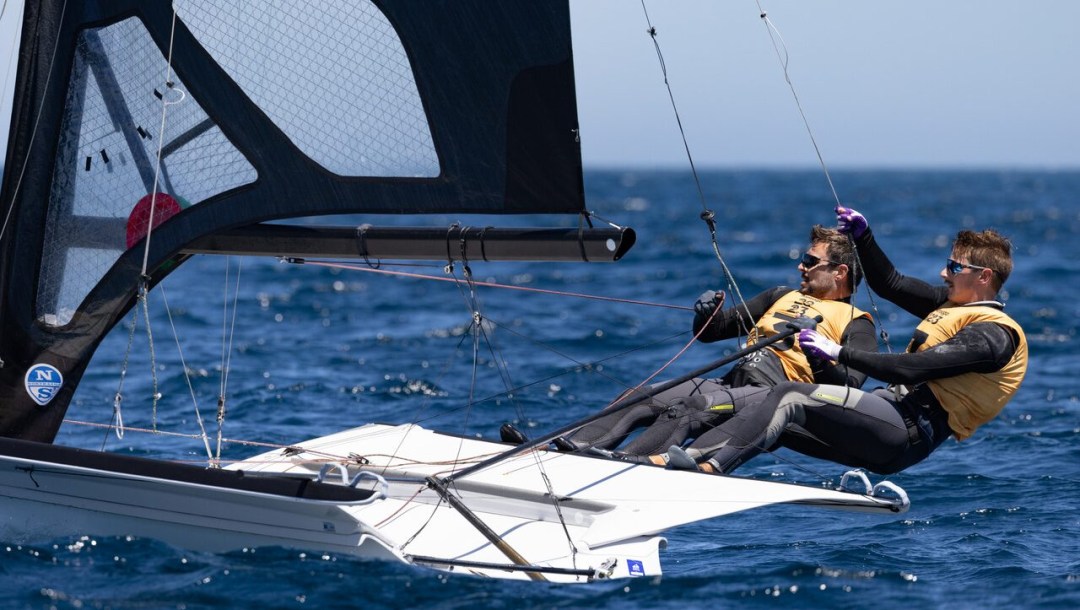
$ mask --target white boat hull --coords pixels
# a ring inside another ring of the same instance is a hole
[[[659,533],[679,525],[776,503],[794,503],[889,513],[907,510],[906,497],[877,497],[846,491],[679,471],[548,451],[529,451],[454,481],[449,490],[498,538],[496,544],[424,481],[429,477],[436,480],[511,448],[507,445],[435,433],[420,427],[371,424],[243,460],[228,468],[249,481],[281,476],[347,486],[360,471],[366,472],[355,488],[378,492],[368,500],[334,501],[260,492],[15,456],[0,456],[0,502],[4,516],[0,533],[7,540],[33,540],[73,534],[130,535],[159,539],[184,548],[217,551],[264,546],[282,546],[401,561],[495,577],[544,579],[561,582],[582,582],[595,578],[660,575],[659,551],[667,544]],[[553,570],[540,575],[514,563]]]

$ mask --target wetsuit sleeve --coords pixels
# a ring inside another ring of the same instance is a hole
[[[745,335],[747,329],[751,328],[760,317],[782,296],[790,292],[791,288],[777,287],[765,291],[745,302],[745,309],[740,303],[723,310],[713,317],[712,321],[700,336],[699,341],[708,343]],[[708,321],[707,316],[695,315],[693,326],[696,335]]]
[[[807,354],[807,358],[814,374],[814,381],[819,384],[842,385],[850,387],[859,388],[864,384],[867,378],[867,374],[858,370],[851,365],[830,362]],[[877,348],[873,322],[864,316],[849,322],[842,335],[840,344],[859,351],[876,352]]]
[[[997,371],[1006,365],[1018,347],[1018,337],[1010,328],[991,322],[981,322],[966,326],[950,339],[921,352],[893,354],[861,351],[846,347],[841,349],[838,361],[856,368],[874,378],[889,383],[912,384],[955,376],[968,372],[987,373]]]
[[[877,294],[919,318],[923,318],[948,300],[948,287],[943,285],[936,286],[919,279],[906,276],[899,272],[877,243],[872,231],[868,229],[856,241],[857,251],[868,286]]]

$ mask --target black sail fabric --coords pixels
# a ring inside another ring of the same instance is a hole
[[[346,213],[413,214],[581,214],[584,204],[568,6],[566,2],[455,0],[423,2],[347,0],[265,4],[234,0],[102,0],[87,3],[46,0],[26,4],[1,205],[9,220],[0,245],[0,360],[0,435],[47,442],[53,439],[86,364],[104,335],[134,303],[144,269],[150,287],[186,258],[185,247],[204,236],[269,220]]]

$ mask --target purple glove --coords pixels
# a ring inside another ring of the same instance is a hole
[[[868,223],[865,217],[854,209],[838,206],[834,209],[837,215],[838,230],[842,233],[851,235],[856,238],[861,237],[868,227]]]
[[[834,361],[837,360],[841,349],[840,345],[824,337],[814,330],[807,329],[800,331],[798,338],[800,346],[805,354],[814,356],[821,359],[825,359]]]
[[[710,290],[703,293],[694,304],[694,310],[697,315],[704,317],[709,317],[713,315],[714,311],[724,303],[725,295],[724,291],[714,291]]]

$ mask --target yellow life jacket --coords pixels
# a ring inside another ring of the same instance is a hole
[[[839,344],[843,333],[850,321],[863,317],[870,319],[870,315],[845,302],[819,299],[793,290],[781,297],[760,317],[748,336],[746,344],[751,345],[763,339],[774,336],[788,329],[787,324],[800,316],[813,317],[820,315],[824,320],[818,324],[816,329],[821,335]],[[807,383],[814,383],[813,372],[806,357],[797,345],[796,336],[784,340],[767,348],[777,355],[789,380]]]
[[[959,441],[971,436],[975,429],[991,420],[1002,410],[1019,388],[1026,371],[1028,360],[1028,348],[1025,335],[1020,325],[999,309],[986,306],[947,306],[930,313],[917,327],[907,352],[920,352],[948,340],[969,324],[984,322],[996,323],[1013,329],[1019,337],[1017,348],[1009,362],[1000,370],[992,373],[965,373],[957,376],[929,381],[927,384],[941,405],[948,413],[950,427]]]

